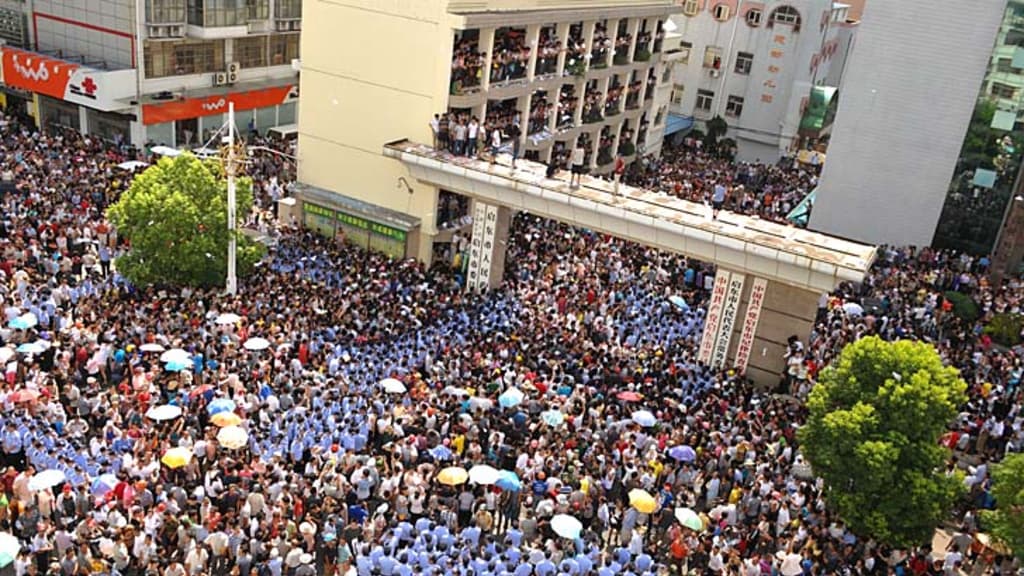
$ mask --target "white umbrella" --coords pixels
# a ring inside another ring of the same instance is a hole
[[[186,362],[191,360],[191,354],[185,350],[180,348],[173,348],[162,353],[158,360],[165,363],[175,361]]]
[[[386,393],[397,394],[405,393],[407,390],[406,386],[399,380],[394,378],[386,378],[381,380],[379,384]]]
[[[863,315],[864,309],[860,304],[852,302],[847,303],[843,304],[842,308],[848,315],[853,316],[859,316]]]
[[[645,410],[637,410],[632,415],[632,421],[642,427],[653,427],[657,422],[656,416],[649,411]]]
[[[144,352],[149,352],[153,353],[158,352],[164,352],[165,348],[161,345],[156,343],[147,343],[142,345],[141,345],[139,349]]]
[[[0,532],[0,567],[4,567],[12,563],[19,553],[21,549],[21,545],[18,539],[10,533],[4,532]]]
[[[248,434],[245,429],[238,426],[229,426],[221,428],[217,435],[217,439],[220,444],[230,449],[238,449],[244,447],[248,442]]]
[[[145,162],[138,161],[132,160],[133,161],[128,161],[118,164],[118,168],[128,171],[135,171],[136,169],[143,168],[149,166],[149,164]]]
[[[264,350],[270,347],[270,342],[264,338],[258,337],[254,337],[246,340],[243,346],[246,349],[252,351],[259,351]]]
[[[182,412],[181,406],[169,405],[162,405],[151,408],[145,413],[146,417],[156,421],[162,421],[171,420],[181,416]]]
[[[474,483],[480,485],[492,485],[497,482],[499,475],[499,471],[496,469],[488,465],[476,465],[469,469],[469,480]]]
[[[156,146],[151,149],[152,153],[163,156],[174,157],[179,156],[183,152],[177,149],[166,146]]]
[[[0,363],[6,363],[17,353],[14,349],[10,347],[4,347],[0,349]]]
[[[564,538],[575,540],[579,537],[583,527],[581,522],[574,517],[566,514],[558,514],[551,518],[550,527],[558,535]]]
[[[469,399],[469,407],[476,409],[490,410],[494,404],[493,400],[486,398],[474,396]]]
[[[29,491],[39,491],[56,486],[64,482],[66,477],[63,471],[55,469],[48,469],[33,475],[29,480],[28,485]]]
[[[241,316],[233,313],[223,313],[216,317],[215,323],[219,325],[231,325],[236,323],[241,320]]]
[[[782,562],[779,571],[785,576],[796,576],[802,573],[803,569],[801,565],[802,557],[800,554],[794,553],[789,553],[781,550],[776,553],[776,557]]]

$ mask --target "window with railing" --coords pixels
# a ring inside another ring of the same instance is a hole
[[[234,60],[238,62],[242,68],[248,68],[263,67],[267,66],[268,60],[268,36],[252,36],[234,40]]]
[[[185,0],[146,0],[145,7],[146,22],[152,24],[180,24],[186,22],[186,4]]]
[[[300,19],[302,15],[302,0],[277,0],[275,3],[275,18],[280,19]]]
[[[608,34],[606,21],[596,22],[592,39],[590,66],[594,68],[602,68],[606,66],[612,42]]]
[[[144,45],[144,69],[147,77],[152,78],[223,71],[225,67],[224,56],[224,40],[200,41],[187,40],[171,42],[146,41]]]
[[[300,57],[299,46],[299,39],[300,37],[298,33],[291,33],[287,34],[278,34],[270,37],[270,65],[280,65],[289,64],[291,61]]]
[[[248,20],[268,20],[270,13],[270,5],[269,0],[246,0],[246,7]]]
[[[557,68],[558,58],[561,51],[561,41],[557,34],[557,27],[553,24],[541,28],[539,35],[538,48],[535,71],[535,75],[540,76],[545,76],[557,73]]]
[[[565,129],[573,126],[575,121],[575,116],[578,100],[574,84],[563,84],[559,91],[558,107],[556,124],[559,129]]]
[[[483,73],[484,56],[479,50],[479,30],[471,29],[472,30],[457,31],[454,37],[453,56],[451,68],[450,93],[454,95],[462,94],[467,90],[475,89],[480,85]]]

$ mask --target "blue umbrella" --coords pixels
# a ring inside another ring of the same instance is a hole
[[[565,418],[564,414],[557,410],[549,410],[541,413],[541,417],[543,422],[553,427],[561,425],[564,422]]]
[[[524,400],[524,393],[520,390],[518,388],[512,387],[501,394],[497,400],[502,407],[509,408],[519,405]]]
[[[9,323],[9,327],[13,329],[25,330],[33,327],[38,324],[38,319],[33,313],[27,313],[13,319]]]
[[[224,398],[219,398],[212,401],[207,407],[207,411],[210,416],[222,412],[232,412],[236,409],[236,405],[232,400]]]
[[[18,346],[16,350],[18,353],[27,354],[39,354],[45,351],[45,347],[41,344],[37,342],[32,342],[30,343],[24,343]]]
[[[498,475],[498,479],[495,483],[496,486],[505,491],[518,492],[521,488],[521,481],[515,472],[506,470],[501,470]]]
[[[181,359],[173,359],[165,364],[165,369],[171,372],[180,372],[188,369],[192,366],[192,362]]]
[[[428,451],[434,459],[440,461],[446,461],[451,459],[453,455],[452,451],[444,445],[439,445]]]
[[[101,496],[114,489],[119,482],[117,477],[112,474],[103,474],[94,479],[91,485],[91,493],[96,496]]]
[[[669,302],[681,310],[685,311],[690,309],[690,307],[686,301],[682,297],[677,295],[673,295],[668,298]]]
[[[676,461],[687,462],[691,462],[695,460],[696,454],[692,447],[685,445],[678,445],[669,449],[668,455]]]

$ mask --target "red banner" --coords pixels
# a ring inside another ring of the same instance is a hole
[[[272,106],[282,104],[297,96],[297,87],[293,85],[281,86],[243,92],[214,95],[198,98],[190,98],[165,102],[144,104],[142,112],[143,124],[149,125],[219,114],[228,112],[229,103],[233,102],[236,112]]]
[[[69,82],[79,65],[52,58],[38,54],[4,46],[2,57],[3,80],[6,85],[59,99],[64,99]]]

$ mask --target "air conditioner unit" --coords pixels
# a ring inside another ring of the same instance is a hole
[[[238,62],[230,62],[227,69],[228,74],[233,74],[237,75],[240,69],[240,66]]]
[[[163,38],[167,36],[167,29],[161,26],[150,26],[149,29],[148,34],[150,38]]]
[[[224,85],[228,83],[228,74],[223,72],[219,72],[214,74],[214,86],[220,86]]]

